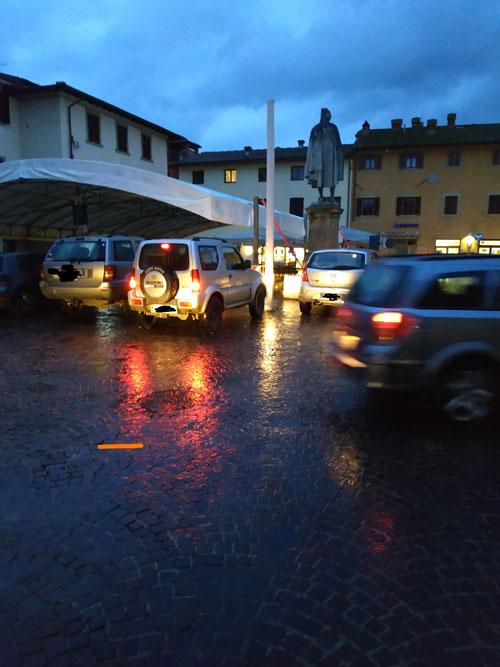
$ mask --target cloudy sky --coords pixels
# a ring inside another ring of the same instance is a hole
[[[239,149],[246,145],[266,147],[266,100],[275,99],[276,146],[292,146],[308,136],[323,106],[330,107],[344,143],[351,143],[365,119],[374,127],[389,127],[391,118],[400,117],[408,124],[413,115],[445,122],[447,112],[455,112],[460,123],[500,122],[500,1],[491,0],[104,0],[71,1],[3,0],[0,70],[45,85],[59,80],[183,135],[202,145],[203,150]]]

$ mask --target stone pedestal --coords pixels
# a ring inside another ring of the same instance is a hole
[[[306,243],[307,252],[308,256],[312,251],[325,248],[335,248],[339,246],[339,218],[344,210],[328,200],[311,204],[307,209],[308,217],[308,227]]]

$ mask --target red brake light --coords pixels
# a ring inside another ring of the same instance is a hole
[[[170,248],[170,244],[168,243],[161,243],[160,245],[161,249],[166,250],[168,250]]]
[[[136,281],[134,273],[131,273],[129,281],[129,290],[134,290],[137,286],[137,281]]]
[[[417,319],[409,315],[396,311],[385,311],[373,314],[371,318],[373,331],[379,342],[389,342],[409,334],[414,330],[417,324]]]
[[[302,272],[302,281],[307,282],[310,280],[308,278],[307,267],[305,267]]]
[[[104,282],[108,282],[114,279],[116,271],[116,267],[112,265],[105,265],[104,268],[104,273],[103,280]]]
[[[337,314],[337,318],[344,319],[344,320],[349,319],[351,318],[352,314],[352,310],[346,307],[342,307],[338,310]]]
[[[201,289],[201,281],[198,269],[192,269],[191,273],[192,289],[193,292],[199,292]]]

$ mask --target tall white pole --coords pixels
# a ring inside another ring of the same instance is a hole
[[[272,308],[272,300],[274,284],[274,192],[275,170],[275,147],[274,124],[274,100],[267,100],[267,158],[266,179],[267,183],[266,188],[266,234],[265,257],[265,282],[267,290],[267,309]]]

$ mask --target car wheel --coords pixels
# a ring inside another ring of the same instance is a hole
[[[300,301],[299,304],[301,314],[305,315],[309,315],[311,313],[312,307],[312,303],[310,302],[304,302]]]
[[[156,324],[157,318],[151,315],[147,315],[143,313],[139,313],[135,312],[135,319],[138,327],[144,330],[151,330],[154,326]]]
[[[32,290],[28,287],[24,287],[19,290],[16,296],[12,309],[13,313],[17,316],[23,317],[31,315],[35,309],[36,305],[36,299]]]
[[[444,395],[442,406],[445,413],[452,421],[465,423],[477,421],[486,417],[490,414],[493,406],[496,392],[493,372],[484,365],[470,363],[470,364],[457,366],[446,373],[444,377]]]
[[[261,319],[264,313],[266,293],[264,287],[259,287],[256,292],[254,296],[253,302],[249,304],[249,308],[250,314],[253,319]]]
[[[223,305],[221,298],[217,296],[213,296],[209,301],[205,312],[201,319],[199,320],[202,332],[209,335],[215,334],[220,328],[222,323]]]

